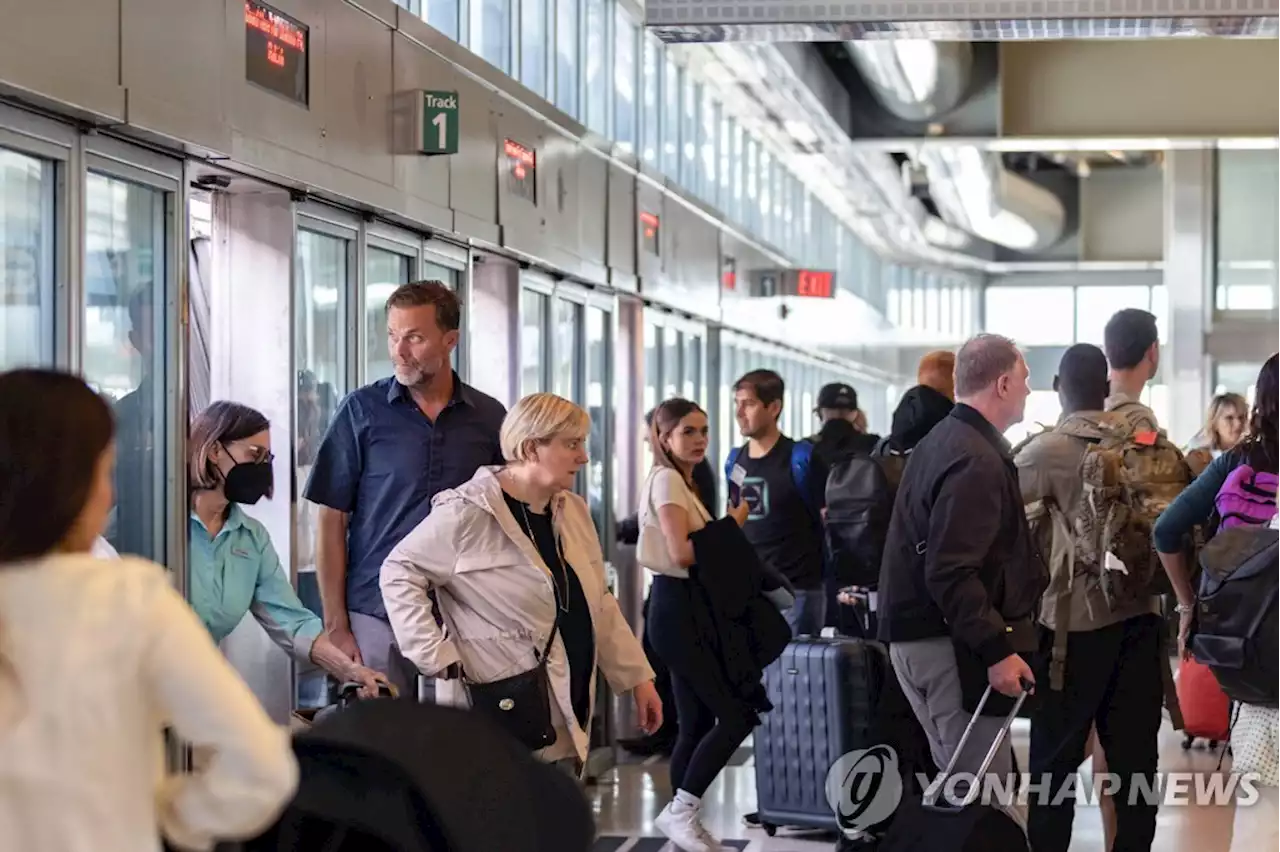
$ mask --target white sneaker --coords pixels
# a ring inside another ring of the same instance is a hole
[[[700,803],[681,790],[656,818],[655,825],[681,852],[722,852],[723,848],[700,822]]]

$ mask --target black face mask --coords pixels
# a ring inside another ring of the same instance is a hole
[[[273,465],[268,461],[262,462],[236,463],[225,476],[224,485],[224,496],[231,502],[247,505],[252,505],[273,492]]]

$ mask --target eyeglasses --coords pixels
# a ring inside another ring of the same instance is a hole
[[[245,461],[256,464],[267,463],[272,463],[275,458],[274,454],[267,448],[251,444],[240,444],[247,457]],[[236,456],[226,444],[222,444],[224,449],[234,460]]]

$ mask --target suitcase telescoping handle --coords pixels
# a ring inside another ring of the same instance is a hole
[[[1033,687],[1032,683],[1024,678],[1020,678],[1021,692],[996,736],[964,798],[959,804],[960,808],[968,807],[975,800],[982,788],[983,782],[998,750],[1008,735],[1013,722]],[[923,800],[924,807],[934,807],[939,794],[944,788],[985,705],[992,692],[992,687],[988,685],[962,736],[941,776],[930,787],[925,793]]]
[[[342,684],[339,691],[340,701],[344,706],[358,700],[358,692],[363,687],[363,683],[347,681]],[[392,685],[379,683],[379,698],[391,698],[396,697],[397,693]]]

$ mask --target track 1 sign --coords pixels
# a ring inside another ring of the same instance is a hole
[[[431,155],[445,155],[458,153],[459,147],[459,100],[457,92],[447,91],[422,91],[423,106],[420,145],[420,153]]]

